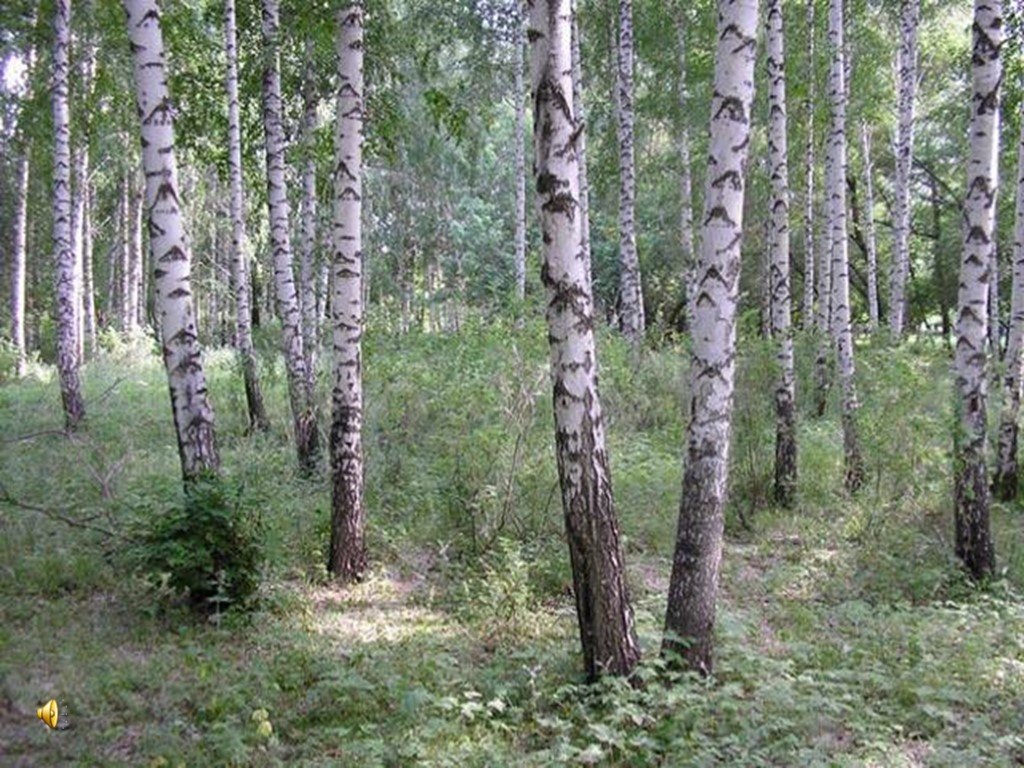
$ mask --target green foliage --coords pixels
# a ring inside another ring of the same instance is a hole
[[[208,614],[249,607],[259,585],[263,556],[261,519],[255,511],[241,505],[241,491],[215,475],[196,480],[187,486],[183,502],[177,501],[160,509],[147,508],[139,512],[140,518],[136,524],[138,542],[128,553],[129,563],[165,596],[185,596],[193,609]]]

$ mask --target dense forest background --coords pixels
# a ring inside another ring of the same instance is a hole
[[[536,26],[516,4],[492,0],[366,0],[359,9],[363,84],[359,86],[361,275],[348,289],[362,298],[359,427],[339,426],[339,360],[349,360],[331,308],[339,256],[339,134],[348,79],[334,3],[282,1],[273,45],[260,25],[273,2],[237,4],[238,121],[246,248],[237,249],[223,1],[171,0],[159,4],[180,210],[188,241],[196,356],[218,435],[213,477],[190,477],[187,439],[169,416],[160,262],[144,183],[131,16],[145,5],[73,1],[69,29],[69,249],[55,251],[55,21],[67,0],[8,1],[0,25],[0,535],[0,760],[13,764],[280,765],[1012,765],[1024,760],[1024,544],[1016,482],[1000,474],[1000,422],[1020,385],[1015,273],[1024,255],[1019,164],[1024,110],[1024,8],[1010,0],[1003,7],[995,227],[985,281],[988,343],[977,365],[987,389],[986,472],[998,475],[984,521],[996,557],[979,567],[961,545],[964,377],[956,359],[974,177],[968,174],[978,65],[977,7],[939,0],[755,3],[756,45],[737,265],[735,387],[725,456],[724,553],[713,591],[715,672],[673,645],[673,566],[686,500],[698,391],[699,288],[714,163],[722,19],[743,3],[575,0],[571,14],[579,60],[573,146],[585,135],[588,259],[607,462],[614,484],[615,547],[635,656],[620,668],[591,659],[567,486],[559,407],[552,441],[552,241],[537,164]],[[849,307],[861,464],[852,487],[842,333],[821,302],[836,290],[819,268],[835,233],[828,168],[836,67],[845,68],[846,176],[838,181],[848,227]],[[785,78],[791,330],[777,328],[777,199],[767,22],[770,8],[782,15]],[[901,56],[909,7],[917,10],[904,317],[893,332],[892,275],[899,272]],[[799,476],[780,490],[778,389],[789,364]],[[270,179],[267,75],[278,53],[283,184]],[[275,235],[275,188],[290,205],[288,274],[297,324],[282,300],[280,227]],[[86,418],[73,425],[66,400],[63,350],[73,349]],[[253,370],[239,323],[236,254],[246,259]],[[67,709],[71,730],[47,732],[34,709],[53,696]],[[359,486],[344,485],[340,444],[358,434]],[[635,264],[624,226],[625,176],[635,176]],[[360,544],[346,554],[338,514],[345,492]],[[61,337],[61,285],[76,308],[73,335]],[[827,24],[837,7],[846,42],[838,59]],[[303,337],[305,374],[296,378],[290,334]],[[255,417],[248,376],[262,385],[264,418]],[[636,167],[624,167],[624,114]],[[24,304],[14,294],[23,262]]]

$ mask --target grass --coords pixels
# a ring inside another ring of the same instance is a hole
[[[601,337],[602,381],[614,480],[645,661],[641,689],[613,681],[583,687],[554,469],[544,333],[536,324],[519,333],[469,323],[458,337],[368,334],[366,451],[373,568],[366,582],[344,590],[328,583],[323,570],[330,499],[325,481],[300,478],[290,446],[282,365],[264,364],[272,433],[247,437],[241,379],[230,352],[215,349],[207,357],[225,473],[242,488],[244,503],[263,517],[267,560],[256,613],[195,621],[180,608],[162,606],[110,539],[25,509],[0,506],[0,763],[7,765],[452,765],[837,765],[915,766],[1006,765],[1024,763],[1024,546],[1019,505],[994,505],[993,523],[1002,577],[982,591],[967,584],[951,556],[949,362],[925,341],[894,351],[863,344],[858,348],[862,435],[870,482],[855,499],[842,494],[841,440],[835,403],[824,420],[810,418],[811,340],[799,342],[800,502],[792,512],[771,508],[771,349],[744,341],[737,396],[730,506],[718,623],[718,667],[713,681],[671,676],[657,658],[678,505],[684,414],[682,350],[668,346],[649,353],[634,371],[627,348],[609,334]],[[161,364],[144,343],[109,351],[84,369],[89,428],[72,441],[59,436],[59,399],[52,371],[38,366],[27,380],[0,385],[0,480],[17,499],[118,532],[179,502],[177,458]],[[69,711],[70,730],[50,732],[35,717],[35,707],[53,696]]]

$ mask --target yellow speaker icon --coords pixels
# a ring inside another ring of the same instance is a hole
[[[37,717],[50,728],[55,729],[57,728],[59,712],[58,711],[58,704],[56,699],[52,699],[37,710]]]

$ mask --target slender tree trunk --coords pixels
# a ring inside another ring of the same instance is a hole
[[[987,385],[985,344],[988,283],[994,244],[998,170],[999,94],[1002,72],[1000,53],[1003,41],[1001,0],[974,0],[972,75],[972,92],[967,190],[964,206],[964,250],[960,268],[955,366],[958,395],[956,404],[957,420],[954,443],[955,507],[955,551],[973,577],[982,579],[994,575],[995,559],[989,524],[989,493],[985,458]]]
[[[92,220],[92,190],[90,181],[86,178],[83,182],[83,223],[82,227],[83,239],[82,243],[83,253],[83,304],[85,344],[90,356],[95,356],[97,351],[96,316],[94,274],[94,248]]]
[[[910,196],[916,77],[917,32],[920,0],[901,0],[900,15],[900,36],[898,76],[898,120],[896,146],[896,158],[893,262],[891,269],[891,283],[889,309],[889,323],[892,336],[897,340],[901,338],[905,330],[906,286],[909,270]]]
[[[266,431],[269,427],[258,372],[252,337],[252,326],[249,266],[250,255],[245,223],[245,208],[242,167],[238,82],[237,43],[235,0],[225,0],[225,40],[227,64],[227,82],[229,147],[230,211],[232,226],[231,249],[231,268],[235,305],[235,342],[242,368],[250,430]]]
[[[688,668],[709,675],[713,665],[713,631],[726,502],[735,369],[736,311],[740,267],[746,168],[748,158],[758,15],[758,0],[719,0],[713,98],[711,109],[709,161],[698,266],[690,372],[691,398],[681,507],[666,616],[663,652],[677,653]]]
[[[71,164],[69,106],[69,88],[70,0],[55,0],[52,105],[55,139],[54,148],[53,199],[53,237],[56,266],[57,363],[66,429],[73,432],[85,418],[85,406],[80,390],[78,349],[76,327],[76,282],[75,255],[72,240]]]
[[[1003,502],[1016,498],[1018,487],[1018,424],[1024,377],[1024,120],[1022,120],[1018,156],[1014,241],[1013,246],[1011,309],[1008,341],[1005,359],[1006,371],[1004,379],[1003,407],[1000,422],[997,467],[993,487],[996,494]]]
[[[279,53],[279,0],[262,0],[262,23],[264,47],[264,65],[262,89],[271,244],[273,254],[276,303],[282,326],[282,339],[299,464],[304,473],[315,470],[319,455],[318,432],[313,394],[307,374],[303,346],[301,313],[295,287],[289,221],[290,214],[286,186]]]
[[[576,146],[578,161],[579,185],[579,198],[581,222],[581,247],[588,276],[592,276],[592,259],[591,255],[589,187],[587,159],[587,132],[585,104],[583,98],[584,85],[583,81],[580,32],[578,20],[578,0],[572,0],[571,5],[572,20],[571,39],[573,94],[577,135]]]
[[[874,221],[873,169],[871,157],[871,142],[870,129],[866,121],[861,122],[861,142],[865,190],[864,222],[867,256],[867,293],[870,329],[872,333],[878,330],[879,322],[879,312],[877,278],[877,258],[876,237]]]
[[[1000,275],[998,243],[996,239],[998,232],[996,232],[991,250],[991,272],[988,285],[988,316],[987,331],[989,347],[994,360],[999,360],[1001,354],[1000,335],[1000,324],[1001,320],[999,286]]]
[[[74,313],[75,341],[79,363],[85,363],[84,324],[84,230],[86,194],[84,190],[89,172],[89,159],[88,148],[83,137],[79,140],[81,145],[73,149],[72,192],[72,246],[74,254]]]
[[[686,28],[681,20],[677,26],[678,62],[679,75],[678,92],[680,112],[680,124],[678,140],[678,148],[680,164],[680,242],[682,254],[682,280],[686,310],[685,314],[687,328],[692,328],[693,314],[692,302],[695,294],[696,260],[693,220],[693,205],[690,139],[688,124],[688,110],[692,108],[688,92],[686,78]]]
[[[514,268],[515,272],[515,296],[518,306],[516,311],[521,319],[523,311],[522,303],[525,299],[526,269],[526,205],[525,116],[527,99],[524,70],[525,66],[524,57],[525,38],[524,27],[525,20],[517,14],[515,23],[514,52],[513,62],[514,72],[515,134],[514,144],[515,184]]]
[[[815,150],[814,114],[816,104],[815,99],[815,0],[807,0],[806,17],[808,53],[807,84],[807,96],[804,103],[807,136],[806,144],[804,216],[804,246],[805,250],[804,267],[803,326],[806,330],[812,328],[815,322],[814,306],[815,294],[815,262],[814,190]],[[819,293],[819,302],[823,301],[823,295]]]
[[[635,187],[633,45],[632,0],[619,0],[619,31],[617,51],[618,127],[619,170],[620,180],[619,213],[620,265],[619,307],[621,331],[635,348],[642,342],[645,324],[641,277],[636,243],[635,220]]]
[[[530,4],[531,73],[534,110],[534,163],[538,208],[543,237],[543,263],[540,277],[546,289],[556,440],[556,452],[586,674],[592,679],[603,674],[629,675],[640,655],[625,577],[619,531],[615,511],[597,380],[597,366],[590,281],[581,252],[578,157],[575,142],[576,125],[571,74],[571,0],[533,0]]]
[[[122,283],[120,313],[120,327],[126,333],[131,332],[135,326],[134,304],[132,302],[132,236],[133,216],[131,204],[129,181],[129,175],[125,174],[122,179],[121,192],[121,209],[120,235],[122,266]]]
[[[822,206],[825,220],[819,251],[818,278],[818,308],[817,319],[819,342],[815,363],[815,413],[820,418],[825,414],[831,381],[829,368],[830,350],[832,335],[833,292],[832,269],[832,244],[831,191],[833,184],[832,153],[825,150],[825,192]]]
[[[16,356],[16,375],[20,378],[26,374],[27,354],[25,331],[26,285],[26,242],[29,183],[29,146],[25,141],[16,162],[15,181],[15,202],[11,284],[11,335],[14,343]]]
[[[147,274],[153,273],[152,254],[144,246],[144,229],[145,179],[141,185],[137,182],[133,174],[131,192],[132,214],[131,240],[132,256],[132,274],[134,301],[133,327],[137,328],[148,326],[150,317],[156,315],[150,303],[154,298],[147,286]],[[159,333],[159,321],[156,326]]]
[[[330,444],[332,480],[332,518],[329,569],[341,581],[346,582],[361,578],[367,566],[365,534],[364,473],[362,438],[363,403],[361,357],[361,339],[364,325],[362,282],[362,188],[363,92],[363,6],[357,2],[340,12],[337,18],[337,49],[339,82],[335,131],[335,154],[333,225],[333,291],[332,301],[334,374]]]
[[[942,242],[942,225],[941,204],[938,185],[933,178],[930,182],[930,193],[934,236],[933,245],[933,269],[935,277],[940,314],[943,342],[947,349],[952,351],[951,341],[952,325],[949,295],[951,294],[950,275]]]
[[[775,499],[784,507],[792,506],[795,497],[797,473],[797,444],[796,440],[794,355],[791,320],[789,206],[787,129],[783,13],[782,0],[768,0],[767,17],[767,73],[769,84],[769,159],[771,179],[770,227],[769,250],[770,255],[771,331],[779,346],[777,355],[779,370],[775,391],[776,418]]]
[[[154,267],[154,280],[159,317],[162,325],[163,355],[167,373],[183,477],[187,486],[204,474],[218,471],[219,465],[214,426],[214,412],[208,396],[194,311],[191,281],[191,255],[186,234],[174,147],[173,113],[169,95],[158,0],[124,0],[132,56],[137,110],[140,120],[143,172],[146,180],[145,197]]]
[[[843,0],[829,0],[829,38],[832,50],[830,93],[831,119],[829,149],[832,159],[832,185],[829,190],[831,205],[832,269],[833,299],[832,320],[839,375],[842,387],[842,421],[844,441],[845,485],[848,491],[855,492],[863,482],[864,469],[857,432],[856,413],[859,407],[856,396],[854,353],[851,324],[846,193],[847,164],[846,127],[846,88],[844,79]]]
[[[301,218],[300,289],[299,293],[302,317],[303,349],[306,367],[307,387],[312,393],[314,387],[318,345],[314,275],[317,239],[316,224],[317,197],[316,182],[315,137],[319,99],[314,59],[312,38],[306,38],[306,58],[303,82],[303,97],[304,111],[302,124],[303,152]]]

